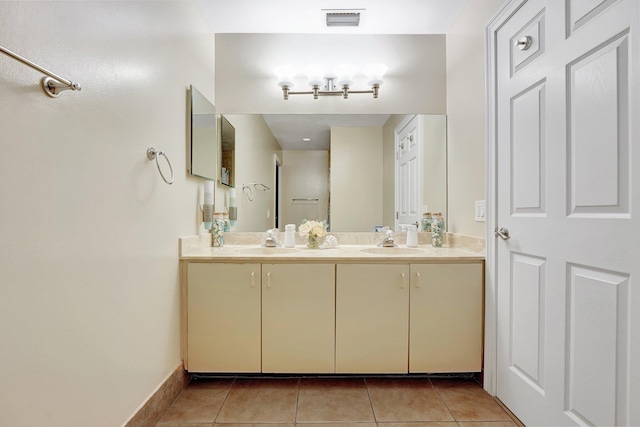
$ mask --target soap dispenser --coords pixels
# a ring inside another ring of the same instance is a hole
[[[413,224],[408,224],[407,229],[406,246],[412,248],[417,247],[418,245],[417,225]]]

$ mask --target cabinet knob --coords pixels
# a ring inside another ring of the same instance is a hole
[[[419,272],[416,272],[416,278],[417,278],[415,287],[418,288],[420,288],[420,282],[421,276]]]
[[[255,286],[255,272],[251,272],[251,288],[255,288],[256,284]]]
[[[405,284],[406,276],[404,273],[401,273],[401,283],[400,288],[403,289],[405,288]]]
[[[271,279],[271,273],[269,272],[267,272],[267,288],[271,288],[271,282],[270,277]]]

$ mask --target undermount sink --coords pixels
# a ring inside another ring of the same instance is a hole
[[[294,248],[269,247],[268,247],[257,247],[253,248],[236,249],[238,253],[247,254],[252,254],[263,255],[261,254],[270,255],[289,254],[298,252],[298,250]]]
[[[383,254],[390,255],[395,254],[393,255],[404,254],[417,254],[421,251],[417,248],[395,247],[377,247],[373,248],[369,248],[363,249],[360,251],[372,254]]]

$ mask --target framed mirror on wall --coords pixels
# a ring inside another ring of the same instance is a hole
[[[215,181],[218,175],[217,167],[218,145],[216,112],[213,104],[200,92],[191,84],[189,91],[188,102],[189,110],[190,126],[188,126],[189,134],[188,142],[187,169],[190,174]]]
[[[236,132],[234,126],[223,116],[221,116],[221,124],[220,159],[219,180],[221,184],[231,187],[235,187],[235,158]]]

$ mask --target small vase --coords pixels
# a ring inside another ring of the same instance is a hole
[[[320,246],[320,238],[317,236],[309,235],[307,243],[307,247],[311,249],[318,249]]]

